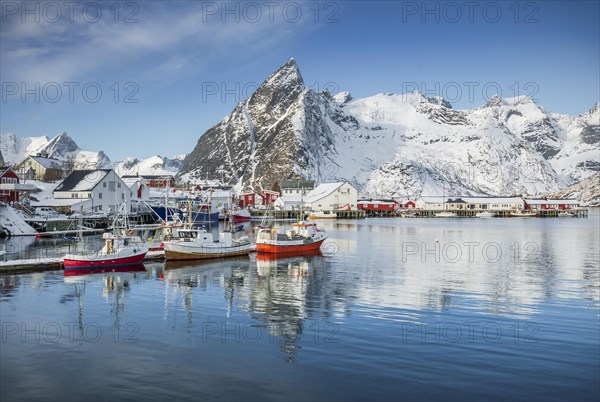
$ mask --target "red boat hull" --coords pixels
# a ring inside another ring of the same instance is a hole
[[[305,253],[314,252],[320,250],[320,246],[326,240],[324,239],[315,242],[310,244],[294,245],[276,245],[261,243],[256,243],[256,249],[257,253],[261,253],[278,254],[288,255],[300,253]]]
[[[101,260],[96,261],[64,259],[64,275],[76,275],[88,273],[126,271],[131,269],[130,265],[141,264],[145,257],[146,253],[123,258]]]
[[[232,219],[234,223],[240,223],[249,222],[251,221],[251,217],[250,216],[240,215],[234,215],[236,214],[232,215]]]

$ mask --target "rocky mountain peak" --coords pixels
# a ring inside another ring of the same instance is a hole
[[[261,85],[261,87],[265,86],[274,89],[291,89],[304,86],[304,82],[296,62],[293,58],[291,58],[268,77]]]
[[[79,147],[71,137],[69,137],[67,133],[63,131],[56,136],[44,147],[39,152],[45,154],[49,157],[54,158],[58,158],[66,156],[69,153],[73,153],[81,150]]]

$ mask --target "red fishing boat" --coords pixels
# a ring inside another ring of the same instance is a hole
[[[267,228],[259,229],[256,242],[256,253],[287,254],[291,254],[309,252],[319,250],[322,243],[327,239],[327,235],[324,230],[318,229],[315,223],[301,222],[292,224],[292,229],[283,234],[276,231],[278,230]]]
[[[119,270],[127,270],[126,267],[128,266],[142,263],[148,250],[141,239],[139,237],[131,235],[132,231],[128,231],[124,236],[107,233],[104,234],[105,244],[101,250],[95,253],[69,253],[64,256],[64,275],[74,275],[101,272],[111,272]]]

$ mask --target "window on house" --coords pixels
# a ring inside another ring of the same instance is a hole
[[[99,193],[98,195],[99,199],[102,199],[102,193]]]
[[[125,193],[121,193],[122,197],[122,200],[125,200]]]
[[[117,187],[120,188],[121,188],[121,184],[122,183],[118,182]]]
[[[106,188],[107,184],[106,182],[103,182],[103,188]]]
[[[113,181],[109,181],[109,191],[115,191],[115,182]]]

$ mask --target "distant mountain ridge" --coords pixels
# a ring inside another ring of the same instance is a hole
[[[172,159],[156,155],[142,160],[131,157],[114,164],[103,151],[94,152],[82,150],[72,138],[65,132],[61,132],[51,139],[46,136],[34,137],[19,137],[11,133],[0,133],[0,156],[4,159],[4,163],[15,165],[24,160],[27,156],[40,154],[66,162],[72,162],[76,169],[114,168],[119,175],[157,175],[168,174],[175,175],[178,171],[185,154]]]
[[[302,177],[319,181],[347,180],[356,186],[365,197],[414,197],[422,195],[532,195],[556,191],[600,171],[599,152],[600,115],[598,104],[577,117],[548,112],[527,96],[505,99],[494,97],[480,107],[468,110],[455,110],[450,103],[440,97],[426,97],[419,93],[397,94],[384,93],[357,100],[345,92],[332,95],[325,91],[318,93],[305,86],[296,62],[290,59],[266,79],[249,98],[238,103],[230,114],[201,135],[194,149],[184,160],[179,175],[184,180],[219,179],[240,189],[270,189],[277,180]]]

